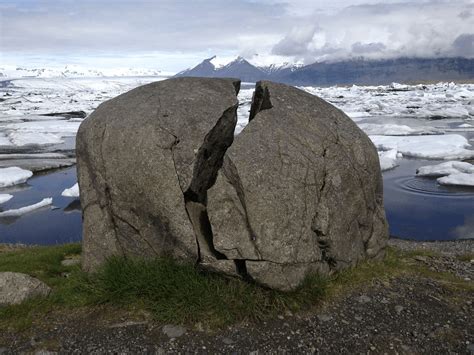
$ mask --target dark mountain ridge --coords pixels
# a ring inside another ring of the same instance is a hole
[[[357,59],[334,62],[327,62],[315,63],[304,66],[291,66],[287,65],[279,67],[274,65],[267,67],[259,67],[252,64],[244,58],[240,57],[224,66],[216,67],[211,62],[214,57],[205,60],[197,66],[179,73],[175,76],[227,77],[236,77],[245,82],[255,82],[259,80],[270,80],[295,85],[316,85],[321,86],[357,84],[362,85],[378,85],[389,84],[393,82],[406,83],[433,81],[474,81],[474,59],[458,57],[452,58],[404,58],[375,60]]]

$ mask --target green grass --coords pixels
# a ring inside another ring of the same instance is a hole
[[[54,247],[30,248],[0,253],[0,271],[13,271],[27,273],[42,280],[54,289],[52,295],[45,299],[34,299],[17,306],[0,307],[0,330],[10,328],[17,330],[27,329],[34,322],[39,322],[52,312],[58,312],[109,307],[115,312],[126,314],[136,311],[149,313],[156,321],[185,324],[195,324],[199,322],[211,328],[246,320],[262,319],[289,311],[294,312],[310,309],[320,303],[376,280],[386,280],[404,274],[413,274],[441,279],[451,287],[466,287],[461,281],[453,276],[430,272],[421,263],[413,264],[413,257],[416,253],[405,253],[389,247],[384,261],[363,263],[355,268],[343,271],[330,278],[309,276],[298,290],[287,293],[270,290],[236,279],[203,272],[188,264],[183,264],[167,259],[146,260],[118,258],[111,258],[97,273],[89,274],[82,272],[78,266],[68,267],[60,265],[63,259],[80,253],[80,245],[73,244]]]
[[[168,259],[157,259],[148,261],[119,258],[112,258],[98,273],[85,277],[81,284],[86,292],[93,296],[94,302],[118,305],[142,307],[151,312],[157,320],[165,322],[190,323],[203,322],[212,327],[248,319],[260,319],[287,310],[296,311],[309,306],[321,299],[326,288],[326,280],[319,277],[309,277],[301,288],[291,293],[285,293],[264,289],[258,286],[240,280],[202,272],[189,264],[180,264]]]
[[[11,327],[20,330],[28,327],[35,318],[48,312],[56,306],[78,306],[87,303],[87,295],[82,295],[76,292],[74,284],[71,279],[64,277],[68,274],[80,273],[79,268],[70,266],[62,266],[60,261],[69,256],[79,255],[82,247],[78,244],[69,244],[60,246],[27,248],[13,251],[0,251],[0,272],[7,271],[25,273],[37,278],[49,285],[53,290],[52,294],[48,298],[42,299],[31,299],[21,304],[7,307],[0,307],[0,329]]]
[[[148,311],[157,321],[180,323],[189,323],[202,322],[211,328],[243,320],[260,319],[288,310],[296,311],[312,306],[323,297],[327,283],[326,279],[316,276],[308,277],[302,287],[294,292],[286,293],[269,290],[237,279],[225,277],[200,271],[190,264],[181,264],[168,259],[142,260],[119,258],[112,258],[95,274],[86,274],[77,267],[67,267],[60,265],[63,258],[80,253],[80,245],[64,245],[66,246],[33,248],[0,253],[0,271],[13,271],[29,274],[45,282],[54,289],[52,295],[45,299],[35,299],[27,301],[20,305],[0,307],[0,329],[12,327],[18,330],[26,329],[33,321],[54,310],[109,305],[128,311],[132,309]]]

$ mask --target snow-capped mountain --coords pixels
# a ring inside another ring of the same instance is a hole
[[[287,71],[292,72],[304,66],[303,64],[296,64],[288,62],[285,62],[281,64],[272,64],[267,66],[259,67],[264,71],[269,74],[278,73],[283,71]]]
[[[147,76],[163,76],[164,74],[160,70],[152,69],[130,68],[96,69],[77,66],[66,65],[65,67],[33,68],[6,66],[0,67],[0,78],[4,78],[8,79],[13,78],[24,78],[28,77],[41,78],[56,78],[60,77],[67,78],[74,78],[109,77],[124,77]]]
[[[238,57],[226,63],[225,61],[219,59],[214,55],[213,57],[206,59],[195,67],[182,71],[175,76],[180,77],[186,76],[197,77],[237,77],[244,81],[253,81],[267,79],[267,74],[265,70],[254,65],[242,57]]]
[[[474,80],[474,59],[464,58],[403,58],[380,60],[373,60],[355,59],[336,62],[320,62],[307,65],[289,63],[275,64],[260,66],[242,57],[238,57],[227,64],[215,57],[206,59],[196,66],[179,73],[175,76],[212,77],[230,77],[239,78],[245,82],[254,82],[260,80],[269,80],[302,86],[303,85],[349,85],[353,84],[368,85],[383,85],[395,82],[408,83],[430,81],[439,81]]]

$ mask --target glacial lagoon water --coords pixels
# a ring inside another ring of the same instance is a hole
[[[432,178],[415,177],[416,170],[419,166],[436,164],[442,161],[411,159],[401,159],[397,168],[383,173],[384,181],[384,202],[391,235],[399,238],[421,240],[448,240],[474,238],[474,188],[441,186]],[[75,198],[62,197],[60,192],[76,183],[76,168],[72,167],[41,175],[36,175],[25,184],[2,191],[14,195],[13,199],[0,206],[4,210],[15,208],[35,203],[46,197],[53,197],[53,208],[48,206],[15,219],[0,219],[0,243],[18,243],[48,245],[81,241],[82,222],[79,199]]]
[[[0,206],[0,211],[18,208],[36,203],[44,198],[53,197],[53,204],[19,217],[0,218],[0,243],[17,243],[47,245],[60,244],[80,241],[82,234],[82,220],[79,199],[60,196],[63,190],[72,186],[76,181],[76,170],[75,167],[57,170],[46,174],[37,174],[28,180],[27,184],[17,185],[11,188],[2,189],[2,193],[9,193],[15,197]]]
[[[474,112],[472,106],[474,98],[474,84],[437,83],[439,84],[409,86],[396,84],[377,87],[306,87],[302,89],[319,96],[346,112],[371,137],[405,134],[414,135],[432,135],[431,146],[423,148],[423,156],[433,158],[429,151],[435,150],[452,134],[465,137],[474,149]],[[143,78],[86,78],[82,79],[60,78],[24,78],[0,82],[0,154],[62,153],[69,157],[74,154],[74,138],[80,119],[71,120],[66,117],[44,117],[43,113],[78,111],[92,112],[98,104],[140,85],[157,80],[157,77]],[[462,238],[474,238],[474,188],[441,186],[433,179],[415,177],[416,170],[419,166],[438,164],[440,160],[396,159],[397,168],[384,172],[385,205],[391,236],[421,240],[450,240]],[[53,244],[80,241],[82,232],[80,200],[61,196],[61,192],[76,183],[76,171],[73,167],[41,174],[36,174],[24,184],[7,189],[0,189],[2,193],[9,193],[14,196],[11,200],[0,205],[0,212],[27,206],[49,197],[53,197],[53,208],[45,207],[17,218],[0,218],[0,243]],[[247,125],[254,84],[243,83],[239,98],[237,133]],[[0,160],[0,167],[23,166],[26,161],[3,156]],[[394,149],[408,157],[413,146],[393,147],[393,142],[378,150]],[[442,154],[449,154],[461,151],[457,142]],[[55,144],[48,143],[53,138]],[[461,160],[461,155],[453,160]]]
[[[390,232],[391,236],[407,239],[422,240],[441,240],[474,239],[474,188],[470,187],[444,186],[438,184],[436,178],[418,177],[414,176],[418,167],[440,163],[443,161],[402,159],[399,166],[395,169],[384,172],[384,202],[387,218],[390,225]]]

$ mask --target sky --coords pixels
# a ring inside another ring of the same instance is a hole
[[[334,61],[358,57],[373,59],[407,56],[428,57],[455,56],[474,57],[474,0],[312,0],[129,0],[0,0],[0,63],[30,66],[75,64],[98,67],[116,66],[154,68],[169,72],[176,72],[195,65],[204,59],[216,55],[226,57],[243,56],[259,64],[290,62],[309,63],[328,60]]]

